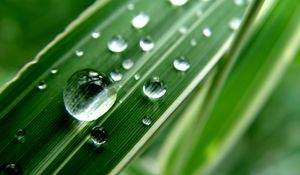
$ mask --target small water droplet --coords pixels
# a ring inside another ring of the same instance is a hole
[[[116,82],[121,80],[123,76],[119,71],[120,70],[115,70],[111,72],[110,75],[111,79]]]
[[[115,35],[115,37],[114,35],[110,41],[109,41],[107,45],[109,50],[113,52],[118,53],[122,52],[127,49],[128,45],[128,44],[125,38],[120,35]]]
[[[80,121],[89,121],[96,120],[108,111],[112,107],[116,100],[117,94],[115,89],[112,85],[108,78],[103,74],[93,70],[85,69],[86,70],[81,70],[73,74],[68,80],[63,92],[63,99],[65,107],[69,114],[76,119]]]
[[[153,49],[155,45],[153,41],[150,37],[144,37],[146,38],[142,38],[139,43],[140,47],[143,51],[147,52]]]
[[[99,126],[95,127],[91,130],[90,137],[91,140],[94,145],[94,146],[99,147],[104,144],[107,140],[108,136],[108,133],[101,127],[97,127]]]
[[[127,9],[131,11],[135,9],[135,5],[133,3],[129,3],[127,6]]]
[[[143,117],[142,123],[147,126],[151,125],[152,121],[153,120],[149,117],[145,117],[144,119]]]
[[[201,17],[203,14],[202,10],[198,10],[196,13],[197,17]]]
[[[210,28],[204,28],[202,33],[203,33],[204,36],[208,38],[212,36],[212,32]]]
[[[182,34],[185,34],[186,33],[188,29],[184,26],[179,28],[179,32]]]
[[[101,36],[101,33],[99,32],[92,32],[91,34],[92,38],[97,39]]]
[[[141,12],[135,16],[132,20],[131,23],[134,28],[139,29],[143,28],[148,24],[150,20],[150,16],[144,13],[145,12]]]
[[[16,132],[15,137],[15,138],[18,142],[23,143],[25,141],[25,137],[26,133],[25,130],[21,129],[20,129]]]
[[[232,19],[229,21],[229,26],[233,31],[237,30],[240,26],[241,22],[241,19],[238,17],[236,17]]]
[[[143,87],[143,93],[151,100],[155,100],[160,98],[165,95],[166,91],[166,87],[162,81],[160,81],[158,77],[154,77],[154,78],[146,82]]]
[[[138,73],[134,75],[134,79],[137,80],[141,79],[140,78],[140,73],[139,75]]]
[[[45,90],[47,88],[47,84],[43,81],[42,81],[38,83],[37,88],[40,90]]]
[[[196,39],[192,39],[190,42],[191,46],[195,47],[197,44],[197,40]]]
[[[237,6],[243,6],[245,4],[244,0],[234,0],[234,4]]]
[[[126,59],[122,62],[122,66],[125,70],[129,70],[130,69],[134,66],[134,62],[130,59],[128,59],[130,58]]]
[[[185,5],[188,1],[189,0],[170,0],[171,4],[175,6],[181,6]]]
[[[173,63],[174,68],[179,71],[185,72],[186,71],[190,68],[190,64],[188,63],[184,57],[180,57],[176,59],[175,59]]]
[[[53,74],[53,75],[58,73],[58,69],[56,68],[54,68],[50,70],[50,73]]]
[[[76,49],[75,54],[77,57],[82,57],[84,54],[85,53],[81,50],[77,50]]]
[[[12,175],[22,175],[23,173],[22,168],[18,165],[14,163],[5,163],[7,164],[2,164],[0,168],[0,172],[1,174]]]

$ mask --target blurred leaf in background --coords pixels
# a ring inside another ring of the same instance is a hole
[[[299,135],[300,131],[300,110],[299,106],[300,102],[300,83],[299,79],[300,73],[300,51],[288,71],[281,81],[271,97],[255,121],[241,141],[235,147],[228,158],[220,164],[217,174],[233,174],[242,175],[246,174],[267,175],[296,175],[300,173],[300,169],[299,165],[300,161],[300,139]]]
[[[72,21],[84,10],[96,0],[72,1],[74,0],[42,0],[44,1],[36,0],[26,0],[22,1],[18,0],[2,0],[0,3],[0,74],[0,87],[7,81],[12,78],[23,65],[32,60],[35,55],[58,34],[63,31],[66,26]]]

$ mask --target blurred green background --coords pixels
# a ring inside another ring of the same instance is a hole
[[[282,175],[293,175],[300,174],[300,143],[300,138],[298,134],[300,131],[300,90],[300,83],[299,79],[300,71],[300,51],[297,57],[291,66],[287,73],[262,111],[243,139],[239,142],[230,154],[216,170],[215,174],[237,174]],[[7,81],[12,78],[23,65],[29,61],[48,43],[85,9],[96,0],[89,0],[76,1],[68,0],[25,0],[21,1],[15,0],[1,0],[0,6],[0,87]]]
[[[300,131],[300,83],[299,79],[300,73],[300,52],[299,50],[297,56],[276,89],[271,97],[260,113],[257,118],[241,141],[235,146],[219,167],[214,173],[220,175],[243,175],[247,174],[264,175],[300,175],[300,139],[299,135]]]
[[[96,0],[83,0],[79,1],[69,0],[22,0],[24,1],[16,0],[1,0],[0,3],[0,74],[0,87],[7,81],[12,78],[23,65],[33,59],[34,56],[53,39],[58,34],[86,8]]]

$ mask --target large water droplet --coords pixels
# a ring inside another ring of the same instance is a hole
[[[146,14],[143,12],[141,12],[135,16],[132,20],[131,23],[134,28],[139,29],[143,28],[149,23],[150,19],[150,17]]]
[[[160,81],[158,77],[154,77],[154,78],[146,82],[143,87],[143,93],[151,100],[155,100],[160,98],[165,95],[166,91],[166,87],[162,81]]]
[[[190,64],[186,61],[184,57],[180,57],[176,59],[175,59],[173,63],[175,69],[179,71],[185,72],[186,71],[190,68]]]
[[[111,79],[116,82],[121,80],[123,76],[119,71],[120,70],[113,70],[110,74]]]
[[[105,75],[93,70],[88,69],[82,70],[75,73],[68,79],[67,83],[63,92],[63,99],[65,107],[69,114],[78,120],[83,121],[89,121],[96,120],[108,111],[112,107],[116,100],[117,95],[115,88],[111,84],[109,80]]]
[[[37,88],[40,90],[45,90],[47,88],[47,84],[43,81],[42,81],[38,83]]]
[[[155,45],[153,41],[150,37],[144,37],[146,38],[142,38],[139,43],[141,49],[146,52],[151,50],[153,49]]]
[[[20,166],[14,163],[5,163],[7,164],[2,164],[0,168],[0,172],[1,174],[12,175],[21,175],[23,174],[22,170]]]
[[[236,17],[232,19],[229,21],[229,26],[233,31],[237,30],[240,26],[241,22],[241,19],[238,17]]]
[[[204,36],[208,38],[212,36],[212,32],[210,28],[204,28],[202,32]]]
[[[122,67],[126,70],[127,70],[131,69],[134,65],[134,64],[133,60],[132,60],[128,58],[129,59],[125,59],[122,63]]]
[[[128,44],[125,38],[120,35],[115,35],[115,37],[114,35],[110,41],[109,41],[107,45],[109,50],[113,52],[118,53],[122,52],[127,49],[128,45]]]
[[[99,126],[95,127],[91,130],[90,136],[91,140],[94,145],[94,146],[99,147],[104,144],[107,140],[108,136],[108,133],[101,127],[97,127]]]
[[[101,33],[99,32],[92,32],[91,35],[93,39],[98,39],[101,35]]]
[[[84,51],[80,50],[76,50],[75,53],[76,56],[78,57],[82,57],[84,55]]]
[[[18,142],[23,143],[25,141],[25,137],[26,133],[25,130],[21,129],[20,129],[16,132],[15,137],[15,138]]]
[[[143,117],[142,123],[147,126],[151,125],[152,121],[153,120],[149,117],[145,117],[144,119]]]
[[[175,6],[180,6],[184,5],[189,1],[187,0],[170,0],[171,4]]]

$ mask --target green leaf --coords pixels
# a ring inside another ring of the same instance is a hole
[[[233,31],[227,24],[234,18],[242,15],[247,5],[237,6],[231,1],[222,0],[218,1],[192,1],[181,7],[174,7],[169,2],[160,0],[148,1],[129,1],[134,4],[128,9],[128,1],[115,1],[103,0],[97,2],[68,27],[63,34],[59,36],[42,51],[38,55],[36,59],[20,72],[18,76],[6,87],[2,89],[0,99],[0,132],[7,134],[0,136],[0,151],[1,163],[14,162],[21,166],[25,174],[75,174],[80,171],[89,174],[115,174],[121,171],[131,158],[136,154],[177,108],[201,82],[219,60],[229,46],[232,39]],[[111,109],[103,116],[97,120],[87,123],[78,122],[66,112],[62,98],[62,93],[67,81],[71,75],[78,71],[87,68],[93,69],[107,75],[117,68],[123,75],[122,80],[114,83],[117,91],[117,101]],[[142,93],[143,85],[157,75],[167,85],[167,93],[160,99],[154,102],[146,98]],[[89,143],[91,129],[95,126],[101,126],[108,132],[108,140],[102,147],[96,148]],[[118,54],[110,52],[107,48],[108,41],[118,33],[127,39],[129,47],[126,51]],[[150,22],[143,30],[138,30],[132,27],[130,22],[134,15],[142,11],[150,15]],[[173,61],[182,55],[189,61],[191,68],[185,72],[176,71],[173,66]],[[146,36],[150,36],[155,42],[155,48],[148,52],[143,52],[139,47],[139,40]],[[122,68],[122,61],[127,58],[131,58],[135,63],[133,68],[129,70]],[[26,133],[21,143],[15,136],[19,129],[23,129]],[[149,116],[152,120],[151,126],[142,125],[142,119]],[[42,81],[48,86],[43,90],[38,90],[37,85]],[[101,32],[100,38],[95,39],[91,36],[91,32]],[[79,57],[75,54],[77,50],[83,51],[83,55]],[[178,32],[182,27],[186,27],[187,31],[182,33]],[[59,71],[55,74],[50,73],[53,68]],[[140,79],[134,80],[136,74],[140,75]],[[195,39],[196,44],[190,44]],[[206,28],[206,34],[202,34]],[[211,30],[211,35],[207,29]]]
[[[282,174],[293,175],[297,174],[300,170],[298,165],[300,154],[299,150],[300,140],[298,136],[299,130],[300,118],[298,117],[300,113],[299,103],[300,103],[299,81],[297,81],[300,74],[300,50],[298,50],[297,56],[280,82],[271,97],[261,111],[254,122],[245,135],[233,149],[230,154],[230,159],[222,162],[217,169],[223,173],[221,174],[247,174],[251,173],[263,175],[271,174],[278,175]]]
[[[221,90],[219,95],[213,91],[208,100],[216,98],[216,102],[211,103],[211,112],[205,113],[200,113],[199,122],[191,126],[194,129],[182,138],[190,137],[189,142],[183,142],[181,150],[176,152],[182,156],[177,155],[177,159],[171,159],[169,163],[172,167],[168,166],[164,168],[169,171],[174,171],[179,174],[206,174],[212,171],[219,162],[227,156],[230,157],[227,153],[242,135],[255,118],[274,88],[287,67],[297,52],[300,42],[300,24],[298,20],[300,6],[298,2],[273,1],[274,4],[270,10],[266,18],[260,20],[260,24],[251,36],[251,38],[242,49],[240,53],[236,52],[238,60]],[[205,105],[205,109],[210,108]],[[219,80],[220,76],[216,78]]]

